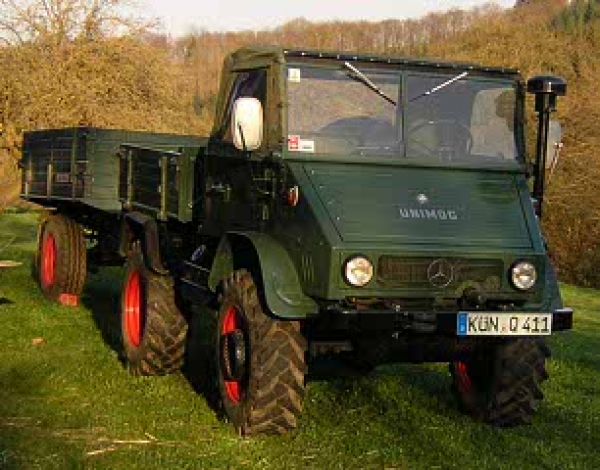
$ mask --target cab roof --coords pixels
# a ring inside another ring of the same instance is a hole
[[[245,69],[268,65],[274,63],[284,63],[291,59],[317,59],[350,61],[419,67],[431,69],[458,70],[463,70],[506,75],[520,75],[519,70],[511,68],[484,66],[475,64],[458,62],[448,62],[429,59],[415,58],[409,58],[379,55],[357,54],[347,52],[321,51],[288,48],[277,46],[253,46],[240,49],[232,53],[228,59],[230,69],[235,70]]]

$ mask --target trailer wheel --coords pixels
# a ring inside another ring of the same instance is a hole
[[[522,338],[504,341],[491,346],[481,347],[465,359],[450,364],[450,371],[453,379],[452,390],[464,412],[471,415],[474,419],[500,427],[510,427],[530,423],[543,398],[541,383],[549,377],[545,367],[546,358],[550,356],[550,350],[543,340]]]
[[[260,434],[281,434],[296,427],[303,405],[306,367],[305,358],[306,344],[298,321],[284,321],[275,319],[265,313],[261,305],[256,285],[250,273],[239,269],[223,282],[223,295],[217,320],[216,363],[219,395],[225,412],[240,434],[244,436]]]
[[[121,310],[121,330],[123,347],[128,368],[133,375],[164,375],[179,370],[183,364],[187,329],[187,322],[175,303],[173,280],[169,277],[155,274],[146,268],[139,244],[134,244],[127,261],[127,271],[122,291]]]
[[[38,244],[37,267],[38,282],[43,293],[48,299],[70,305],[76,305],[85,283],[87,272],[87,254],[84,235],[80,226],[72,220],[61,215],[52,215],[42,225]]]

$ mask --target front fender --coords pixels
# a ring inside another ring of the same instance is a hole
[[[295,267],[285,249],[274,239],[268,235],[257,232],[230,232],[221,239],[210,273],[208,283],[211,290],[215,292],[220,282],[236,269],[251,267],[242,265],[243,260],[236,260],[236,246],[238,237],[250,243],[257,257],[264,293],[265,300],[270,311],[274,316],[287,319],[302,319],[318,312],[318,307],[314,300],[304,294],[301,287]]]

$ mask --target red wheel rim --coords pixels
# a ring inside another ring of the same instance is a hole
[[[472,389],[472,381],[470,377],[467,364],[463,362],[455,362],[455,368],[456,374],[458,381],[458,385],[463,392],[470,392]]]
[[[222,327],[221,335],[225,336],[233,333],[237,330],[241,329],[241,323],[239,313],[235,307],[231,306],[226,312]],[[241,381],[228,380],[224,380],[225,389],[227,396],[232,402],[237,404],[241,401],[242,393],[242,386]]]
[[[143,335],[143,328],[144,316],[142,306],[142,295],[141,276],[137,271],[131,274],[127,282],[125,293],[125,327],[127,338],[132,345],[137,348],[141,343]]]
[[[41,274],[43,287],[47,289],[51,288],[55,283],[56,275],[56,269],[57,249],[55,239],[52,234],[48,234],[43,241],[42,247]]]

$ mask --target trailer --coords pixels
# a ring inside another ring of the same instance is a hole
[[[546,170],[553,165],[548,150],[561,139],[549,122],[559,96],[566,94],[566,83],[561,78],[541,76],[525,82],[517,70],[454,63],[264,47],[238,50],[225,60],[213,131],[205,138],[87,129],[37,131],[25,134],[23,196],[55,210],[40,226],[38,264],[40,288],[49,299],[74,306],[84,286],[87,265],[126,264],[120,311],[123,352],[129,369],[135,375],[158,375],[177,371],[183,365],[190,322],[201,318],[202,354],[190,351],[187,358],[199,363],[212,394],[241,435],[284,432],[297,427],[306,388],[305,377],[315,358],[334,355],[365,373],[380,364],[400,361],[449,363],[452,390],[461,408],[475,418],[499,427],[530,423],[543,397],[541,385],[547,379],[548,335],[572,328],[572,310],[563,306],[556,277],[540,227]],[[524,126],[526,92],[534,93],[539,122],[536,162],[527,158]]]

